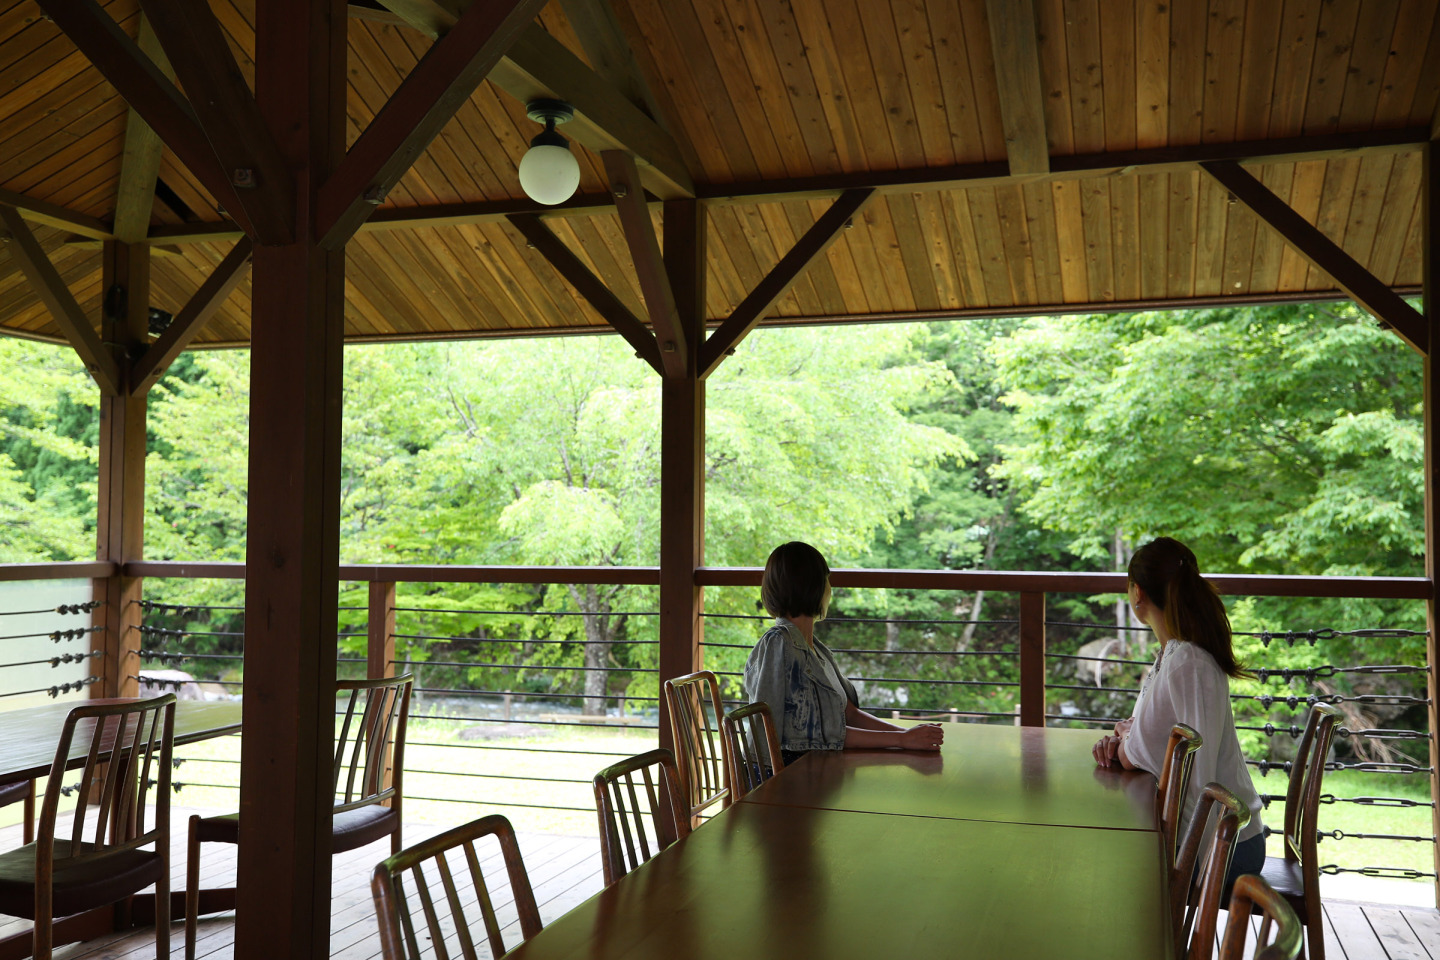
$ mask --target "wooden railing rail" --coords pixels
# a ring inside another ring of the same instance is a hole
[[[0,582],[14,582],[65,579],[87,579],[104,578],[114,575],[117,570],[117,564],[109,561],[75,561],[71,562],[11,563],[0,564]]]

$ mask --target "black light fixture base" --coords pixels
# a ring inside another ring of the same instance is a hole
[[[527,102],[527,117],[535,122],[549,125],[565,123],[573,118],[574,110],[570,104],[561,100],[545,98],[540,98]]]

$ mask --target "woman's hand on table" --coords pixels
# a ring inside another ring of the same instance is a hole
[[[939,750],[944,738],[944,730],[940,724],[930,723],[907,728],[899,733],[897,745],[902,749],[913,750],[927,750],[934,751]]]

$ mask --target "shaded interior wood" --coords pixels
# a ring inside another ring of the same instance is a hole
[[[985,0],[796,0],[788,5],[737,0],[612,0],[619,22],[699,188],[712,194],[733,183],[1005,161],[1005,147]],[[1199,171],[1181,170],[891,193],[875,199],[772,311],[772,321],[1148,301],[1332,291],[1334,286]],[[1048,147],[1051,157],[1428,126],[1435,108],[1440,67],[1440,11],[1430,0],[1175,0],[1035,0]],[[607,330],[603,320],[507,222],[366,231],[349,244],[346,333],[354,340]],[[4,0],[0,13],[0,188],[109,222],[114,215],[127,106],[31,0]],[[1252,165],[1251,172],[1387,284],[1408,289],[1420,283],[1420,153],[1399,149],[1299,162]],[[514,170],[536,128],[519,103],[484,82],[390,194],[381,210],[522,198]],[[722,321],[826,208],[834,194],[804,200],[712,204],[710,211],[708,320]],[[352,17],[349,22],[349,139],[354,139],[430,45],[409,27]],[[614,211],[550,218],[553,230],[638,315],[645,315],[632,264]],[[223,242],[182,244],[154,261],[154,305],[174,313],[230,247]],[[165,151],[151,227],[222,223],[215,200]],[[75,244],[62,229],[40,228],[41,239],[82,306],[97,315],[101,264],[93,243]],[[53,339],[59,332],[0,248],[0,330]],[[244,73],[253,74],[254,14],[252,0],[210,0]],[[199,337],[197,346],[248,341],[249,282],[236,291]],[[583,59],[583,48],[557,2],[542,13],[541,24]],[[604,193],[600,159],[577,145],[582,194]],[[105,7],[133,36],[138,24],[137,0],[109,0]]]

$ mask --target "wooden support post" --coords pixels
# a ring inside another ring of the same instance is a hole
[[[320,187],[344,155],[346,20],[345,0],[256,0],[256,100],[295,179],[295,241],[256,247],[253,260],[249,486],[245,631],[246,694],[242,733],[235,956],[244,960],[328,957],[330,928],[332,787],[337,629],[344,252],[321,247],[313,219]]]
[[[1046,597],[1044,593],[1026,591],[1020,595],[1019,631],[1020,679],[1020,721],[1022,726],[1043,727],[1046,723],[1045,617]]]
[[[1432,594],[1426,602],[1428,636],[1427,640],[1429,748],[1430,783],[1432,800],[1432,834],[1440,838],[1440,680],[1436,677],[1440,669],[1440,627],[1434,585],[1440,573],[1440,504],[1436,504],[1440,489],[1440,418],[1435,407],[1440,400],[1440,369],[1431,350],[1424,357],[1424,426],[1426,573],[1431,582]],[[1423,302],[1425,323],[1430,343],[1440,342],[1435,339],[1440,330],[1440,219],[1440,141],[1433,140],[1423,147]],[[1440,843],[1433,844],[1436,906],[1440,908]]]
[[[703,591],[695,582],[695,572],[703,563],[704,492],[705,382],[698,375],[698,349],[703,337],[705,261],[705,232],[703,208],[697,201],[666,201],[664,215],[665,242],[664,265],[688,349],[685,375],[661,377],[661,482],[659,682],[697,670],[700,664],[699,645],[703,635]],[[660,744],[673,748],[667,709],[661,697]]]
[[[396,673],[394,660],[395,654],[395,618],[396,584],[392,582],[372,582],[368,585],[367,656],[367,678],[395,677]]]
[[[117,391],[102,391],[100,407],[97,559],[123,563],[143,559],[143,536],[147,398],[144,393],[130,396],[122,369]],[[125,577],[117,570],[116,574],[96,583],[95,597],[103,602],[93,613],[92,650],[104,651],[92,664],[99,681],[91,686],[92,697],[136,696],[138,692],[142,578]],[[150,285],[149,247],[109,241],[104,246],[102,272],[102,309],[101,342],[120,346],[114,355],[123,358],[146,342]]]

